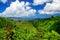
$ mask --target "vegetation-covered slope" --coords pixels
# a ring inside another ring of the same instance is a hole
[[[53,17],[39,20],[35,20],[27,21],[20,21],[22,20],[18,21],[14,21],[10,19],[0,17],[0,40],[60,40],[60,17]]]

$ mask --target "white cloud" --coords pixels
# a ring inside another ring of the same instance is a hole
[[[34,3],[32,4],[37,5],[41,5],[45,3],[51,2],[53,0],[34,0]]]
[[[43,10],[42,10],[37,11],[41,14],[51,14],[60,13],[60,0],[53,0],[53,2],[51,3],[46,3],[46,5]]]
[[[8,1],[6,0],[0,0],[0,2],[6,3]]]
[[[24,1],[20,2],[17,0],[16,1],[11,3],[10,7],[6,8],[6,10],[1,14],[0,15],[0,16],[7,17],[25,17],[34,16],[36,12],[37,11],[33,9],[28,5],[30,5],[29,2],[27,2],[25,3]]]

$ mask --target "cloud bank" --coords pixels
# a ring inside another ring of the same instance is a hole
[[[34,9],[31,7],[29,2],[20,1],[22,2],[20,2],[17,0],[16,1],[11,3],[9,8],[8,6],[4,12],[0,14],[0,16],[7,17],[26,17],[37,16],[35,15],[38,10],[39,13],[40,14],[55,14],[59,13],[60,15],[60,0],[34,0],[32,4],[35,6],[38,5],[43,5],[45,2],[46,4],[43,10],[39,10]],[[6,0],[2,1],[4,0],[0,0],[4,3],[8,1]]]
[[[37,5],[42,5],[42,4],[51,2],[53,0],[36,0],[32,1],[35,3],[32,4]]]
[[[41,14],[54,14],[59,13],[60,15],[60,0],[53,0],[53,2],[51,3],[46,3],[46,5],[43,10],[42,10],[37,11]]]
[[[17,0],[16,1],[11,3],[10,7],[6,8],[6,9],[0,16],[7,17],[27,17],[34,16],[36,12],[36,10],[31,8],[29,5],[31,4],[28,2],[25,3],[24,1],[20,2]]]

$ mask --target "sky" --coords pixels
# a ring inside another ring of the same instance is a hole
[[[51,15],[59,15],[60,17],[60,0],[0,0],[0,16],[7,17],[17,17],[28,18],[26,17],[31,18],[36,18],[45,17],[49,17]]]

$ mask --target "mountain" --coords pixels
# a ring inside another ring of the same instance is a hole
[[[41,19],[29,20],[25,21],[19,20],[15,21],[17,20],[13,20],[9,18],[6,18],[0,17],[0,40],[60,40],[60,16],[55,16],[57,17],[51,16],[53,17]]]
[[[60,16],[60,14],[56,13],[58,14],[38,14],[38,16],[34,16],[28,17],[5,17],[8,18],[15,20],[30,20],[41,19],[50,18],[52,16],[56,17],[54,16]]]

